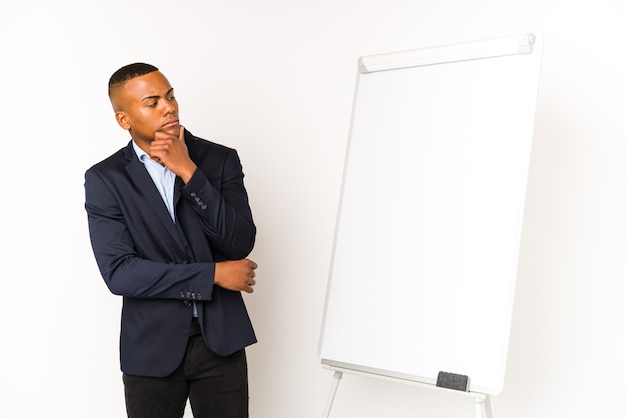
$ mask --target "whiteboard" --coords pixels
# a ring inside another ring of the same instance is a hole
[[[434,384],[440,371],[466,375],[470,377],[470,391],[495,395],[502,391],[510,328],[540,68],[542,39],[538,35],[528,34],[512,37],[365,57],[360,59],[327,294],[319,354],[323,365]]]

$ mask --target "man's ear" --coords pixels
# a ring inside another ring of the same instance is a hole
[[[126,129],[124,130],[129,130],[131,126],[128,118],[124,111],[117,111],[115,114],[116,119],[121,128]]]

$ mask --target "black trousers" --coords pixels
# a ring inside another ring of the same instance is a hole
[[[227,357],[220,356],[209,350],[203,340],[202,335],[197,334],[190,336],[186,354],[180,366],[169,376],[162,378],[146,377],[124,374],[123,378],[128,418],[182,418],[188,398],[195,418],[248,418],[248,388],[246,355],[243,349]]]

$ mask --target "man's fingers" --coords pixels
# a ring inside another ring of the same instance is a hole
[[[258,267],[256,263],[254,261],[247,259],[250,270],[251,269],[249,277],[245,291],[248,293],[252,293],[254,291],[253,287],[256,283],[255,277],[257,272],[253,271]]]
[[[253,270],[257,269],[258,266],[257,263],[252,260],[248,259],[247,260],[249,264],[249,267]]]

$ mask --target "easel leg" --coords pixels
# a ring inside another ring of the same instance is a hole
[[[323,418],[327,418],[330,416],[330,412],[332,407],[339,383],[342,377],[342,372],[335,371],[333,382],[330,393],[329,394],[324,412]]]
[[[484,398],[474,398],[476,418],[492,418],[492,416],[489,395]]]

